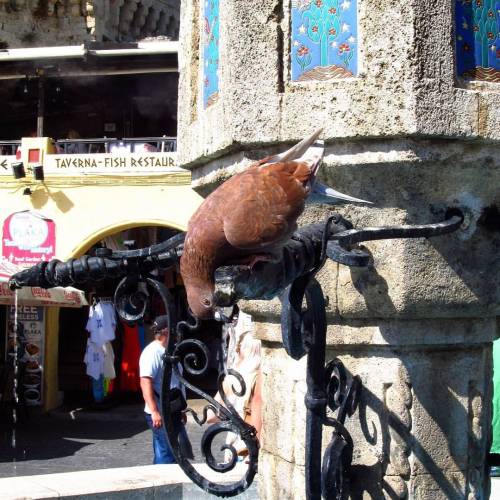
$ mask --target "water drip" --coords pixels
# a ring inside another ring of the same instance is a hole
[[[14,468],[15,468],[17,443],[17,438],[16,434],[17,428],[17,413],[19,398],[18,384],[19,374],[18,332],[18,291],[17,288],[15,292],[14,309],[13,340],[14,349],[13,372],[14,370],[13,390],[12,427],[11,444],[13,455]]]

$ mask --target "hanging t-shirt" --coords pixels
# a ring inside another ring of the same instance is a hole
[[[88,338],[87,343],[86,352],[84,358],[84,362],[87,366],[86,373],[90,376],[96,380],[98,380],[103,372],[104,360],[104,353],[101,348],[92,342]]]
[[[100,346],[93,342],[88,338],[87,343],[86,352],[84,358],[84,362],[87,366],[86,370],[86,374],[97,380],[102,376],[112,379],[116,377],[114,366],[114,353],[111,344],[108,342]]]
[[[100,346],[107,342],[115,339],[116,319],[115,309],[113,304],[109,302],[99,302],[94,306],[90,307],[89,312],[89,318],[86,327],[87,330],[90,334],[91,341]]]

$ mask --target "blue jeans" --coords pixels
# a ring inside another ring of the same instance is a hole
[[[153,433],[153,445],[154,457],[153,464],[172,464],[176,463],[176,460],[168,442],[165,430],[162,425],[160,428],[154,428],[151,415],[147,413],[145,413],[146,420]],[[184,426],[182,426],[181,432],[185,432]]]

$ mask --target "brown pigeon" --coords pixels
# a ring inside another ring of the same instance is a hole
[[[341,194],[315,181],[316,175],[322,160],[324,147],[323,141],[316,141],[321,129],[283,154],[261,159],[243,172],[231,177],[208,196],[189,221],[180,268],[187,294],[188,303],[193,314],[202,320],[213,317],[214,270],[221,265],[244,264],[252,265],[261,260],[272,260],[274,251],[284,244],[297,227],[296,221],[303,210],[306,199],[313,191],[314,184],[318,185],[318,196],[356,202],[364,201]]]

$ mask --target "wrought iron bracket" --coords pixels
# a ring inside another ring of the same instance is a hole
[[[270,299],[279,295],[282,303],[281,322],[284,348],[292,358],[298,359],[307,354],[306,433],[306,493],[308,499],[344,499],[348,493],[348,479],[354,444],[345,426],[346,419],[355,413],[362,388],[359,378],[349,376],[338,359],[325,363],[327,318],[325,301],[321,287],[314,277],[328,258],[347,266],[366,266],[370,264],[371,254],[355,245],[367,241],[394,238],[434,237],[457,231],[464,218],[458,210],[450,210],[442,222],[416,226],[402,226],[354,229],[350,222],[335,214],[323,224],[313,224],[300,228],[281,249],[281,255],[271,262],[259,262],[252,266],[228,266],[217,269],[215,275],[215,303],[221,307],[231,306],[241,299]],[[144,282],[160,295],[167,312],[167,322],[171,335],[164,359],[164,373],[161,405],[166,433],[178,463],[187,475],[203,489],[218,496],[234,496],[245,490],[252,482],[257,470],[258,446],[255,429],[244,422],[225,395],[223,383],[225,377],[233,377],[238,385],[232,389],[235,394],[245,394],[245,382],[238,372],[221,368],[218,385],[223,405],[185,379],[185,373],[205,374],[208,366],[209,349],[198,339],[184,338],[187,332],[195,333],[200,325],[196,319],[180,321],[174,299],[169,290],[150,274],[155,269],[164,269],[177,264],[182,253],[184,235],[180,234],[160,244],[137,250],[113,252],[102,248],[95,257],[85,256],[65,262],[56,261],[42,262],[13,276],[10,283],[12,288],[24,286],[40,286],[46,288],[95,282],[107,278],[122,278],[115,292],[115,305],[120,316],[129,322],[143,317],[148,297],[140,290],[139,283]],[[210,410],[220,419],[206,429],[202,438],[202,451],[209,467],[218,472],[226,472],[234,468],[237,458],[236,450],[231,445],[223,446],[228,458],[218,462],[212,451],[214,437],[229,430],[241,437],[248,449],[248,462],[245,473],[239,481],[229,484],[214,483],[202,476],[190,463],[179,432],[182,414],[190,414],[199,425],[206,423]],[[174,374],[185,388],[189,388],[207,401],[201,416],[188,407],[183,392],[169,387]],[[324,425],[334,427],[332,439],[321,458],[322,431]],[[326,415],[328,410],[337,413],[335,417]]]

